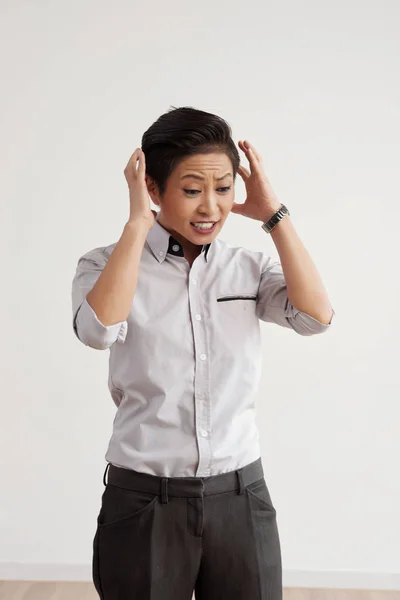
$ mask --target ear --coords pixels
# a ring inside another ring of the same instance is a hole
[[[160,206],[159,192],[158,189],[157,185],[154,181],[149,175],[145,175],[145,179],[147,187],[148,192],[154,204],[158,206]]]

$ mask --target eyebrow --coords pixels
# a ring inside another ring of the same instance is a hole
[[[205,178],[202,176],[195,174],[187,174],[182,177],[181,176],[181,180],[188,178],[192,178],[203,181]],[[222,177],[214,179],[217,181],[220,181],[227,177],[228,176],[232,177],[232,174],[229,172]]]

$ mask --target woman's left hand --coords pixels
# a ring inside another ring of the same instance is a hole
[[[239,141],[239,147],[245,154],[249,162],[250,170],[240,165],[238,171],[245,183],[247,196],[243,204],[234,203],[231,210],[232,212],[246,217],[265,222],[281,207],[281,203],[277,198],[265,173],[261,157],[252,144],[247,141]]]

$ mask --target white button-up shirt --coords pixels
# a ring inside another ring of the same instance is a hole
[[[90,348],[110,350],[108,388],[117,409],[111,437],[105,459],[116,466],[165,477],[207,477],[240,468],[260,457],[259,434],[256,422],[255,401],[261,373],[262,360],[260,320],[292,329],[300,335],[314,335],[328,330],[330,326],[297,309],[289,302],[282,266],[264,253],[230,246],[219,238],[204,247],[191,266],[184,257],[182,247],[157,221],[148,233],[141,257],[137,287],[127,320],[110,326],[104,326],[86,300],[86,295],[95,283],[117,243],[91,250],[79,259],[72,287],[73,328],[78,339]]]

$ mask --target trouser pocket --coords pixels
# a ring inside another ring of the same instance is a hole
[[[246,486],[246,490],[252,519],[253,531],[259,554],[259,559],[260,563],[269,568],[275,565],[281,566],[281,553],[279,533],[277,525],[276,510],[274,506],[266,483],[264,478]]]
[[[122,488],[109,484],[103,495],[101,508],[98,517],[97,532],[94,545],[93,568],[93,580],[101,600],[139,600],[152,597],[156,600],[165,596],[154,594],[152,588],[158,580],[159,570],[156,564],[159,560],[158,553],[162,556],[165,539],[154,526],[158,524],[162,532],[163,522],[161,518],[157,519],[158,495]],[[171,503],[162,504],[166,511]]]
[[[158,501],[158,495],[140,491],[122,488],[108,483],[103,495],[101,508],[97,520],[98,528],[101,529],[120,524],[126,525],[140,515],[150,509]]]
[[[265,481],[264,477],[246,486],[247,491],[249,495],[258,501],[271,511],[276,514],[276,510],[272,501],[269,490]]]
[[[99,562],[99,558],[98,535],[98,528],[94,538],[93,545],[93,549],[92,572],[92,577],[95,588],[98,593],[101,600],[104,600],[103,592],[102,591],[100,579]]]

